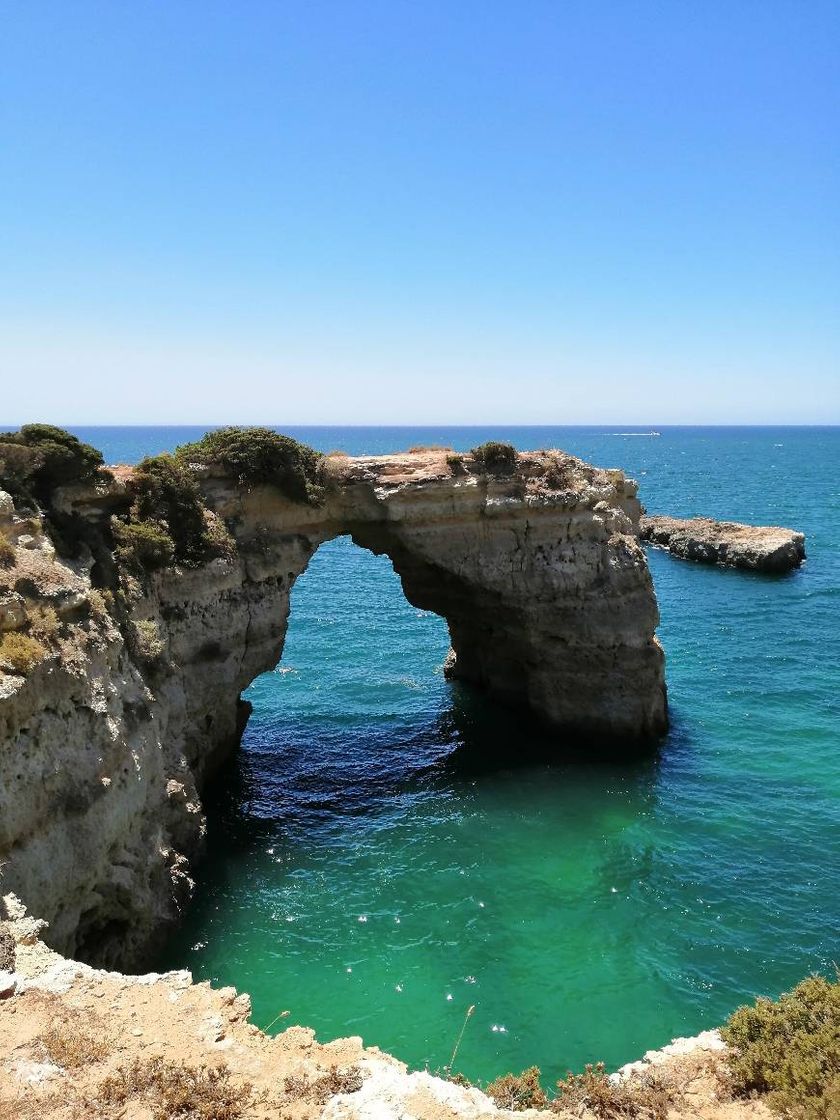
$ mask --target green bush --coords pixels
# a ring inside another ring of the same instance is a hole
[[[187,565],[198,565],[205,557],[209,543],[205,519],[205,507],[200,491],[188,467],[168,453],[142,460],[129,483],[129,490],[134,499],[130,516],[135,523],[157,523],[163,526],[172,542],[174,560]]]
[[[113,517],[112,526],[116,543],[116,557],[121,564],[148,571],[157,570],[173,563],[175,556],[175,545],[166,528],[154,521],[139,521],[133,518],[125,522]]]
[[[735,1011],[721,1031],[722,1037],[732,1049],[728,1057],[733,1089],[739,1095],[763,1094],[767,1104],[777,1112],[801,1120],[829,1120],[840,1115],[840,983],[813,976],[803,981],[777,1001],[761,998],[752,1007],[744,1006]]]
[[[0,433],[0,485],[18,499],[48,503],[51,492],[57,486],[92,479],[104,462],[99,451],[60,428],[44,424],[24,424],[17,432]]]
[[[287,436],[281,435],[269,428],[255,427],[228,427],[207,433],[197,442],[184,445],[176,449],[176,458],[183,463],[217,463],[233,475],[239,484],[246,486],[265,484],[273,485],[294,501],[316,504],[323,498],[323,490],[319,481],[321,455],[313,449]]]
[[[7,632],[0,639],[0,664],[8,667],[15,673],[22,675],[27,675],[31,669],[47,655],[47,650],[41,642],[34,638],[18,632]]]
[[[471,453],[475,467],[479,472],[499,476],[509,476],[515,471],[517,460],[517,452],[514,446],[508,443],[496,441],[489,441],[472,449]]]

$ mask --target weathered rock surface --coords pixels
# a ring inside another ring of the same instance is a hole
[[[208,506],[232,534],[232,553],[197,567],[156,571],[131,589],[129,617],[116,618],[95,586],[107,558],[84,555],[72,564],[56,555],[41,517],[0,510],[3,532],[16,546],[14,566],[0,569],[3,626],[31,633],[47,607],[55,616],[42,659],[24,674],[0,659],[0,852],[4,885],[49,923],[50,944],[65,953],[108,965],[134,965],[164,937],[192,894],[191,863],[202,847],[205,823],[198,792],[208,773],[237,745],[248,713],[239,696],[257,675],[275,666],[282,653],[292,585],[320,544],[340,534],[391,558],[410,603],[441,614],[448,622],[454,654],[453,674],[528,710],[579,741],[618,740],[631,745],[663,731],[667,723],[662,653],[653,631],[659,618],[650,576],[637,534],[640,509],[633,481],[556,452],[521,454],[514,476],[498,479],[449,462],[443,451],[334,461],[322,505],[296,503],[271,486],[243,487],[215,467],[196,471]],[[56,510],[101,524],[126,505],[124,467],[110,481],[59,493]]]
[[[640,520],[640,536],[642,540],[664,548],[677,557],[706,563],[772,573],[783,573],[798,567],[805,558],[805,536],[800,532],[776,526],[755,526],[706,518],[678,519],[660,515],[643,515]]]

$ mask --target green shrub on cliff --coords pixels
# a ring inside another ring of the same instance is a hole
[[[201,563],[206,556],[208,545],[204,503],[198,487],[187,466],[168,453],[142,460],[129,483],[129,491],[133,495],[132,518],[135,523],[157,523],[164,526],[173,546],[173,557],[177,562],[189,565]]]
[[[485,473],[497,476],[509,476],[515,471],[517,460],[517,452],[514,446],[510,443],[495,441],[489,441],[472,449],[471,453],[475,467],[480,473]]]
[[[103,463],[103,457],[98,450],[58,427],[44,424],[24,424],[17,432],[0,433],[0,487],[9,491],[16,500],[48,504],[52,490],[58,486],[93,479]]]
[[[125,521],[113,517],[112,525],[116,546],[115,555],[120,564],[127,567],[149,571],[153,571],[171,564],[175,556],[174,542],[165,527],[154,521],[141,521],[131,518]]]
[[[13,631],[4,634],[0,640],[0,667],[5,667],[13,672],[24,676],[28,674],[32,668],[46,656],[48,651],[40,641],[28,635]]]
[[[246,486],[265,484],[273,485],[294,501],[317,505],[324,494],[320,482],[320,470],[321,454],[304,444],[267,428],[259,427],[227,427],[206,433],[200,440],[176,448],[176,458],[183,463],[217,463],[231,473],[239,484]]]
[[[233,557],[236,546],[223,521],[206,508],[202,494],[188,464],[167,453],[142,460],[126,485],[133,501],[127,516],[114,518],[112,524],[119,562],[132,568],[152,571],[173,563],[193,568],[216,556]]]
[[[732,1049],[728,1057],[734,1093],[743,1096],[761,1095],[774,1111],[799,1120],[832,1120],[840,1115],[840,983],[813,976],[803,981],[777,1001],[761,998],[752,1007],[744,1006],[735,1011],[721,1031],[722,1037]]]

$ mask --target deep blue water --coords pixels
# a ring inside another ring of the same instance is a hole
[[[164,961],[252,992],[257,1022],[265,1024],[283,1009],[324,1036],[357,1032],[417,1066],[445,1064],[468,1004],[477,1005],[461,1050],[461,1069],[480,1078],[536,1062],[551,1076],[600,1057],[616,1065],[672,1038],[719,1023],[738,1003],[760,992],[775,994],[840,957],[840,552],[840,428],[662,428],[658,437],[624,434],[616,428],[282,428],[321,449],[373,454],[431,442],[466,449],[490,437],[509,439],[522,449],[554,445],[639,479],[642,499],[652,511],[788,525],[806,532],[808,561],[801,571],[782,578],[697,567],[653,550],[649,554],[662,617],[672,728],[657,757],[629,764],[515,763],[540,735],[490,702],[444,681],[440,669],[448,644],[443,621],[407,605],[390,564],[340,539],[322,547],[296,586],[283,665],[251,686],[254,709],[240,755],[211,800],[211,850],[194,909]],[[130,461],[200,435],[201,428],[73,429],[103,450],[108,461]]]

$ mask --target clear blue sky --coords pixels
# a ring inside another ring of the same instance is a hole
[[[82,2],[0,3],[0,419],[66,422],[479,423],[840,423],[840,3],[811,0],[564,2],[471,0]]]

